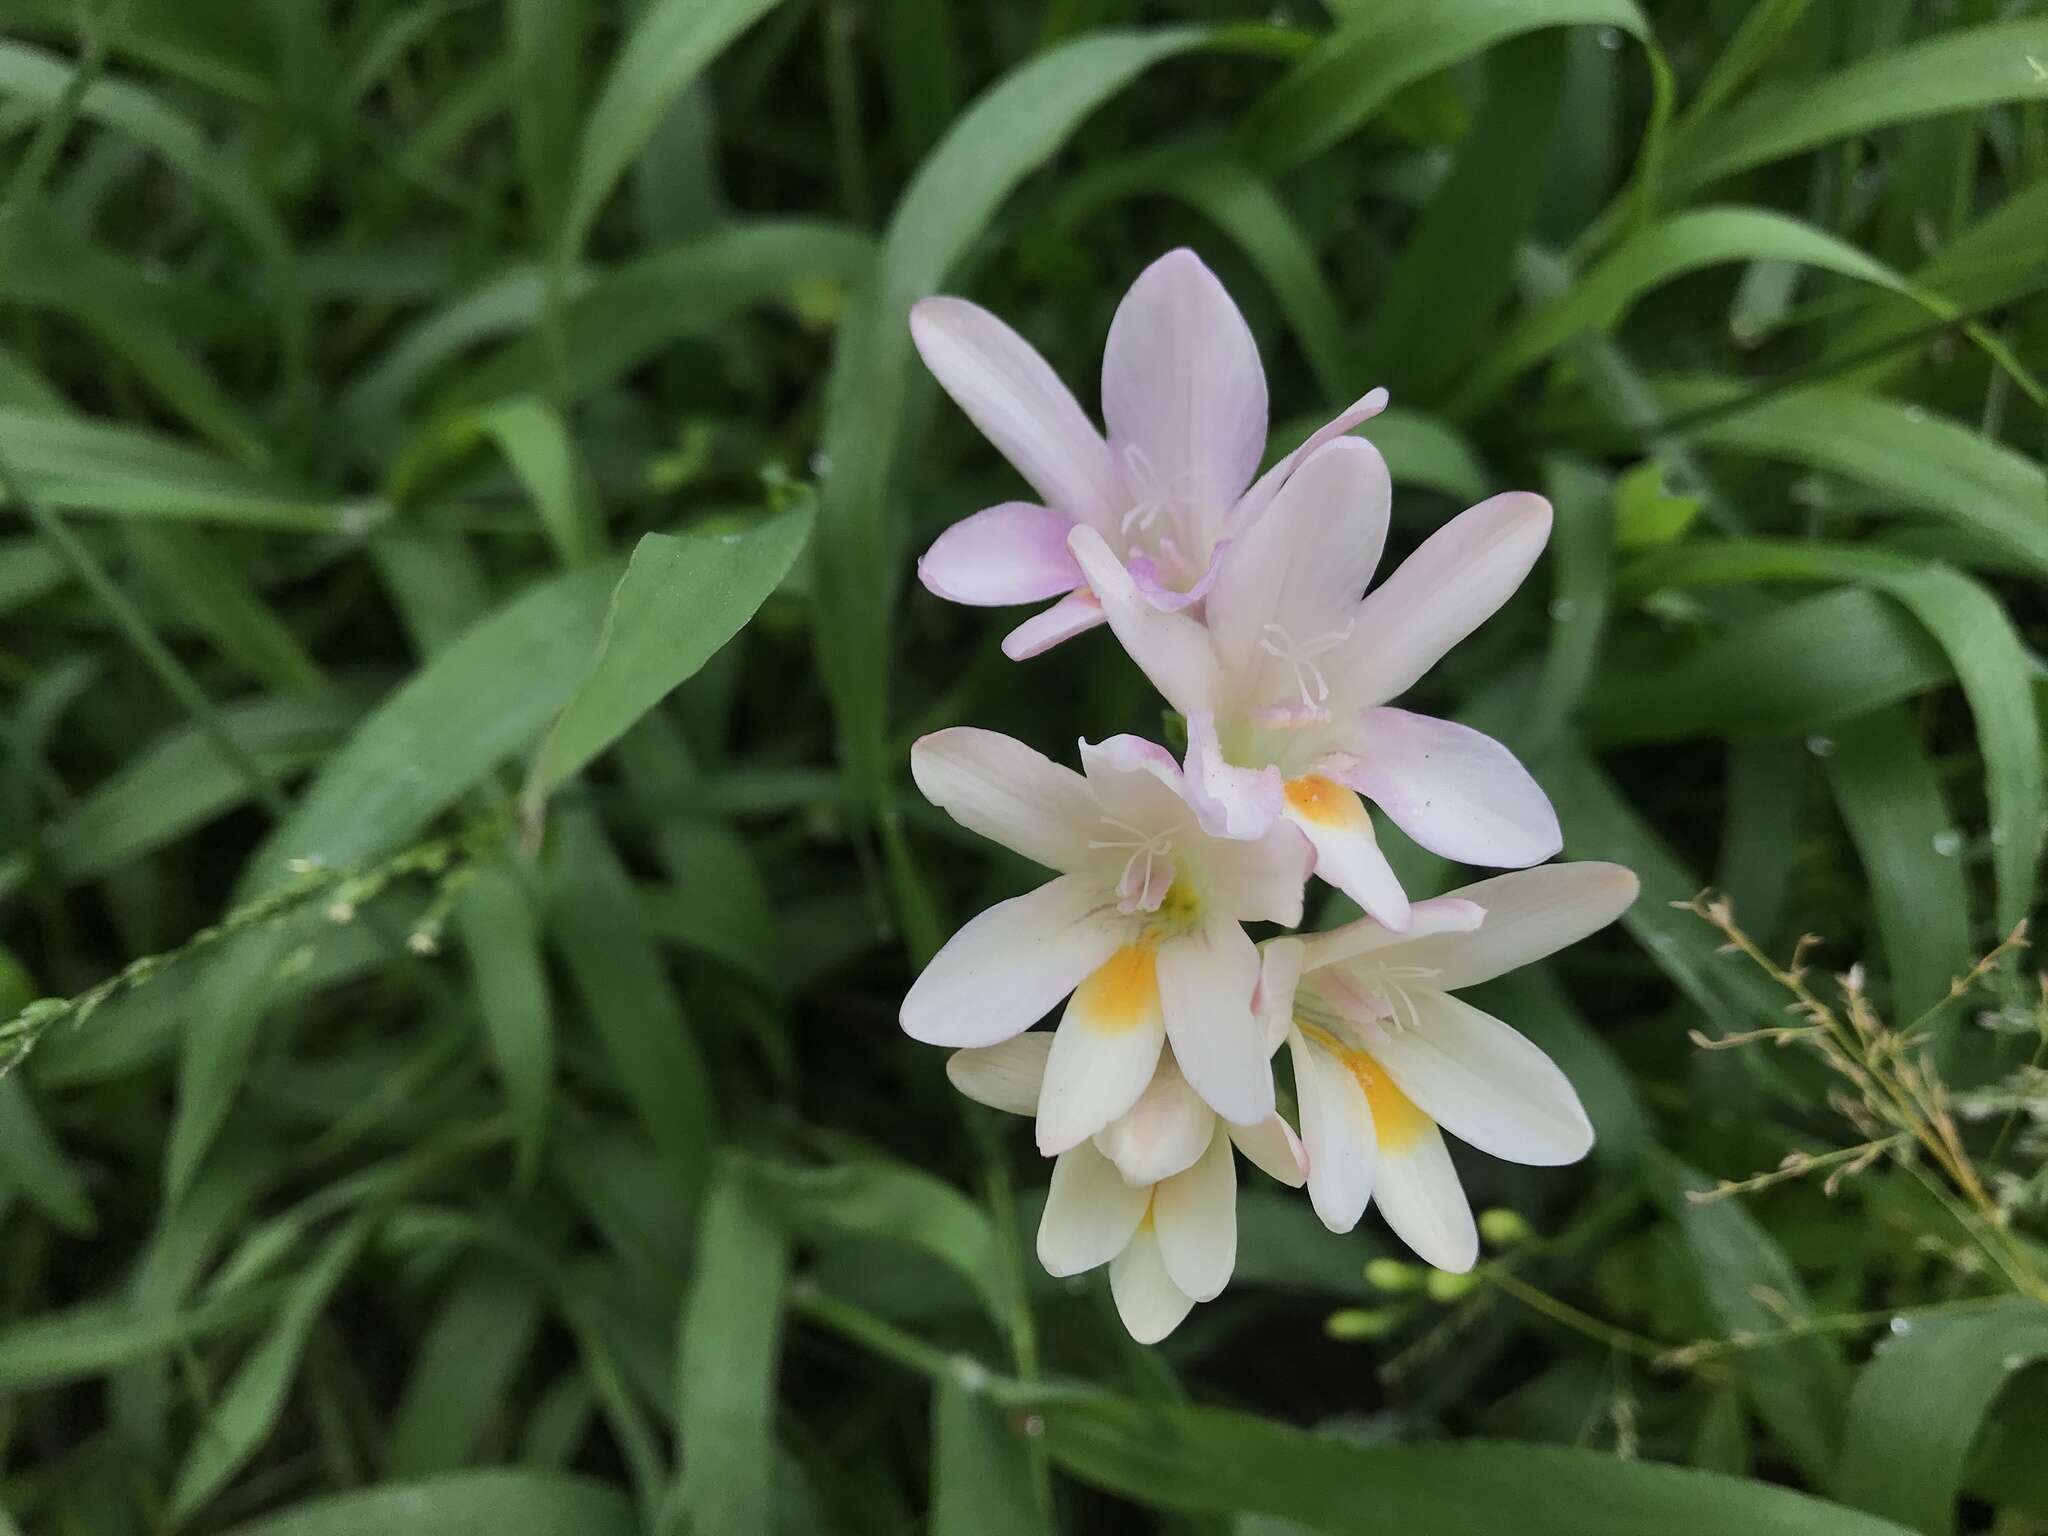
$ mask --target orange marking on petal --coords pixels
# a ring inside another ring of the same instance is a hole
[[[1372,1116],[1376,1140],[1382,1149],[1399,1153],[1409,1150],[1433,1123],[1399,1088],[1381,1066],[1368,1053],[1347,1049],[1343,1055],[1344,1062],[1365,1093]]]
[[[1120,1033],[1139,1026],[1158,1014],[1159,1001],[1154,950],[1148,945],[1124,945],[1082,982],[1075,994],[1075,1013],[1089,1028],[1101,1033]]]
[[[1288,781],[1285,786],[1285,796],[1288,803],[1297,813],[1316,824],[1334,829],[1354,829],[1362,825],[1369,829],[1370,822],[1357,793],[1323,775],[1309,774]]]

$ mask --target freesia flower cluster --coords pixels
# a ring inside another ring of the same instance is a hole
[[[1119,304],[1104,350],[1101,433],[1044,360],[996,316],[955,297],[923,300],[910,318],[916,346],[938,382],[1038,493],[972,515],[943,533],[918,566],[924,586],[942,598],[986,606],[1056,601],[1009,633],[1004,650],[1022,660],[1104,623],[1187,726],[1186,759],[1132,735],[1079,744],[1079,772],[1003,735],[962,726],[921,738],[911,752],[918,789],[962,825],[1046,867],[1052,878],[970,920],[935,957],[904,998],[900,1023],[913,1039],[955,1048],[948,1074],[970,1098],[1034,1119],[1038,1151],[1055,1161],[1036,1246],[1049,1272],[1069,1276],[1107,1264],[1118,1313],[1135,1338],[1153,1343],[1226,1286],[1235,1264],[1237,1157],[1307,1195],[1330,1230],[1349,1232],[1373,1203],[1396,1234],[1433,1266],[1461,1272],[1476,1262],[1478,1234],[1442,1131],[1508,1161],[1553,1166],[1583,1157],[1594,1133],[1571,1085],[1540,1048],[1455,993],[1571,943],[1618,917],[1637,893],[1633,874],[1607,863],[1544,865],[1562,846],[1546,795],[1506,748],[1478,731],[1391,704],[1515,591],[1546,543],[1552,514],[1540,496],[1507,492],[1460,514],[1368,593],[1387,530],[1391,485],[1382,456],[1352,431],[1385,407],[1384,390],[1366,395],[1255,479],[1266,448],[1267,389],[1253,337],[1222,285],[1192,252],[1178,249],[1149,266]],[[1412,902],[1377,843],[1367,800],[1419,845],[1455,861],[1517,871]],[[1328,933],[1252,941],[1245,924],[1300,925],[1311,874],[1347,893],[1367,916]],[[1296,1119],[1283,1114],[1273,1068],[1285,1044]],[[1064,1002],[1056,1029],[1033,1027]]]

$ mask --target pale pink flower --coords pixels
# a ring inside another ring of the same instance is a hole
[[[1058,1155],[1037,1236],[1038,1256],[1049,1274],[1065,1277],[1109,1264],[1112,1295],[1126,1329],[1141,1343],[1155,1343],[1177,1327],[1195,1303],[1219,1296],[1234,1270],[1236,1251],[1236,1176],[1232,1148],[1290,1188],[1303,1185],[1307,1164],[1300,1142],[1277,1112],[1248,1127],[1223,1122],[1188,1085],[1170,1048],[1159,1053],[1153,1076],[1138,1100],[1115,1120]],[[991,1047],[958,1051],[948,1062],[949,1077],[965,1095],[1011,1113],[1045,1116],[1056,1039],[1042,1032],[1032,1032]]]
[[[1280,822],[1252,841],[1220,838],[1205,832],[1189,800],[1181,768],[1163,748],[1129,735],[1080,745],[1085,777],[996,732],[954,727],[922,738],[912,747],[912,774],[922,793],[961,824],[1059,873],[1049,883],[984,911],[952,937],[913,984],[900,1009],[901,1027],[916,1040],[951,1046],[987,1046],[1020,1034],[1071,993],[1051,1051],[1038,1127],[1040,1150],[1053,1155],[1078,1144],[1133,1107],[1152,1078],[1164,1040],[1171,1039],[1182,1072],[1209,1106],[1232,1123],[1256,1124],[1274,1112],[1269,1052],[1252,1014],[1259,958],[1242,922],[1298,923],[1313,850],[1299,832]]]
[[[919,353],[942,387],[1037,492],[1038,502],[1009,501],[974,514],[943,532],[918,564],[923,585],[940,597],[964,604],[998,606],[1061,599],[1007,636],[1005,653],[1022,660],[1104,621],[1067,546],[1069,529],[1090,526],[1118,551],[1144,599],[1166,612],[1197,606],[1211,588],[1219,546],[1254,521],[1305,453],[1377,413],[1387,401],[1383,389],[1366,395],[1253,483],[1266,444],[1268,394],[1254,339],[1223,286],[1192,251],[1180,248],[1159,258],[1139,276],[1118,306],[1105,346],[1101,394],[1107,441],[1041,355],[995,315],[963,299],[933,296],[914,306],[909,324]]]
[[[1206,604],[1206,623],[1153,605],[1095,528],[1076,527],[1069,545],[1124,647],[1189,726],[1189,780],[1209,825],[1230,835],[1257,836],[1279,816],[1301,827],[1318,849],[1317,873],[1396,931],[1408,922],[1408,901],[1377,843],[1361,793],[1421,846],[1457,862],[1515,868],[1546,860],[1562,846],[1557,818],[1541,788],[1503,745],[1469,727],[1388,706],[1516,590],[1546,543],[1552,514],[1544,498],[1519,491],[1496,496],[1451,519],[1372,592],[1361,597],[1378,563],[1386,532],[1391,487],[1384,462],[1369,442],[1346,436],[1318,448],[1292,473],[1269,506],[1223,552]]]
[[[1284,1035],[1290,1047],[1312,1205],[1331,1231],[1349,1232],[1373,1202],[1397,1235],[1430,1264],[1449,1271],[1467,1271],[1477,1257],[1477,1233],[1468,1201],[1444,1143],[1442,1129],[1490,1155],[1525,1165],[1554,1166],[1578,1161],[1593,1145],[1593,1129],[1569,1081],[1543,1051],[1508,1025],[1451,994],[1561,950],[1617,918],[1638,895],[1638,879],[1622,866],[1592,862],[1554,865],[1502,875],[1415,905],[1411,929],[1400,935],[1369,918],[1313,937],[1271,939],[1262,952],[1262,1016],[1272,1043]]]

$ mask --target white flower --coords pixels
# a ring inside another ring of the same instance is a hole
[[[1257,1124],[1274,1112],[1269,1053],[1251,1010],[1260,965],[1244,921],[1299,922],[1312,849],[1295,829],[1278,822],[1257,840],[1226,840],[1206,833],[1187,798],[1182,771],[1165,749],[1129,735],[1080,746],[1085,778],[1000,733],[956,727],[920,739],[911,751],[913,777],[923,794],[962,825],[1060,873],[1043,887],[989,908],[956,933],[914,983],[901,1006],[901,1027],[917,1040],[949,1046],[986,1046],[1020,1034],[1071,993],[1052,1048],[1038,1114],[1038,1145],[1049,1156],[1076,1146],[1133,1107],[1152,1078],[1163,1040],[1170,1039],[1186,1078],[1214,1111],[1237,1124]]]
[[[1384,390],[1363,397],[1253,484],[1267,441],[1267,392],[1256,344],[1226,290],[1193,252],[1181,248],[1159,258],[1141,274],[1120,303],[1105,343],[1101,393],[1107,441],[1046,362],[1017,333],[987,311],[956,297],[925,298],[911,310],[912,340],[941,386],[1036,490],[1041,503],[1012,501],[980,511],[947,529],[918,564],[920,579],[935,595],[969,605],[1006,605],[1062,598],[1006,637],[1005,653],[1022,660],[1104,621],[1066,545],[1075,525],[1090,526],[1121,552],[1145,600],[1167,611],[1196,605],[1211,587],[1219,544],[1256,517],[1304,453],[1383,409]]]
[[[1428,1263],[1449,1271],[1469,1270],[1478,1252],[1473,1217],[1439,1129],[1504,1160],[1543,1167],[1571,1163],[1591,1149],[1593,1130],[1570,1083],[1542,1051],[1506,1024],[1450,994],[1552,953],[1614,920],[1634,901],[1639,884],[1630,870],[1606,863],[1573,863],[1506,874],[1415,905],[1410,931],[1400,936],[1368,918],[1326,934],[1269,941],[1262,956],[1265,1023],[1274,1039],[1284,1030],[1290,1048],[1313,1207],[1332,1232],[1350,1231],[1373,1201],[1396,1233]]]
[[[1196,1302],[1219,1296],[1235,1267],[1236,1241],[1234,1147],[1271,1176],[1294,1188],[1303,1184],[1305,1163],[1299,1141],[1277,1113],[1250,1127],[1234,1126],[1218,1118],[1188,1085],[1170,1048],[1159,1053],[1153,1077],[1136,1103],[1111,1123],[1058,1156],[1036,1243],[1042,1264],[1055,1277],[1078,1274],[1108,1263],[1114,1301],[1127,1330],[1141,1343],[1155,1343],[1176,1328]],[[970,1098],[1016,1114],[1041,1112],[1055,1038],[1036,1031],[989,1048],[962,1050],[949,1059],[948,1076]]]
[[[1271,504],[1223,553],[1206,605],[1206,624],[1144,601],[1131,576],[1093,528],[1075,528],[1069,544],[1121,642],[1171,705],[1188,717],[1190,778],[1211,824],[1236,835],[1255,835],[1283,814],[1302,828],[1318,848],[1317,872],[1393,929],[1406,927],[1409,903],[1376,842],[1361,793],[1424,848],[1463,863],[1515,867],[1541,862],[1562,846],[1558,823],[1545,794],[1505,747],[1472,728],[1386,706],[1511,596],[1545,545],[1552,521],[1548,502],[1528,492],[1499,495],[1452,519],[1362,601],[1384,544],[1391,490],[1384,461],[1368,442],[1342,437],[1317,449],[1286,481]]]

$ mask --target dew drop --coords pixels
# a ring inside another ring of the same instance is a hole
[[[1825,758],[1833,755],[1837,749],[1837,744],[1832,738],[1817,733],[1808,736],[1805,741],[1806,750],[1814,756]]]
[[[1989,841],[1993,847],[2003,847],[2008,840],[2008,832],[2003,824],[1993,823],[1989,830]]]
[[[1030,1414],[1025,1417],[1022,1423],[1023,1433],[1030,1438],[1041,1438],[1045,1431],[1045,1424],[1043,1418],[1036,1414]]]
[[[1935,852],[1944,857],[1953,858],[1961,851],[1963,844],[1962,834],[1953,829],[1944,829],[1935,834],[1932,839],[1932,845]]]
[[[832,465],[830,456],[821,451],[812,453],[808,461],[808,466],[813,476],[822,478],[830,472]]]
[[[1551,618],[1559,623],[1568,622],[1576,615],[1577,605],[1573,599],[1559,598],[1551,602],[1548,610]]]
[[[1598,42],[1601,47],[1610,51],[1617,51],[1623,46],[1624,38],[1620,29],[1612,27],[1603,27],[1597,32]]]
[[[1895,1335],[1902,1336],[1906,1335],[1911,1331],[1912,1325],[1909,1319],[1901,1316],[1894,1316],[1889,1323],[1890,1331]]]
[[[1908,421],[1919,422],[1925,420],[1927,414],[1923,406],[1915,404],[1908,404],[1903,409],[1902,414]]]
[[[2018,1353],[2005,1355],[2001,1363],[2006,1372],[2012,1372],[2022,1369],[2027,1363],[2026,1357]]]

